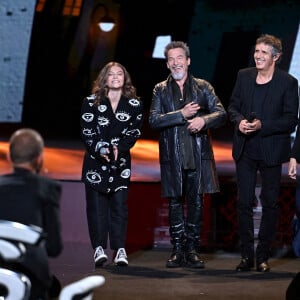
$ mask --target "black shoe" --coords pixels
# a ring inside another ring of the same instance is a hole
[[[166,266],[168,268],[176,268],[181,267],[184,261],[184,257],[182,252],[176,251],[178,252],[172,252],[171,256],[170,257],[167,261]]]
[[[267,261],[265,261],[257,265],[257,272],[268,272],[270,271],[270,267]]]
[[[249,271],[254,267],[254,263],[248,260],[250,259],[247,258],[242,258],[240,263],[239,264],[236,268],[236,271],[241,272],[245,272]]]
[[[203,260],[202,258],[201,260],[200,254],[199,254],[195,251],[191,251],[187,253],[186,254],[186,266],[192,268],[205,268],[205,264]]]

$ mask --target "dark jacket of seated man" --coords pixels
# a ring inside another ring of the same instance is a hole
[[[9,159],[13,169],[12,173],[0,176],[0,219],[18,222],[28,225],[32,224],[42,228],[45,235],[45,240],[38,246],[29,246],[20,268],[24,273],[28,275],[32,282],[32,288],[31,299],[48,299],[48,291],[52,288],[53,282],[53,277],[50,271],[48,257],[57,257],[62,251],[63,247],[61,233],[61,227],[59,210],[61,193],[61,184],[57,181],[43,176],[39,174],[43,164],[43,153],[44,143],[42,138],[39,133],[34,130],[25,128],[18,130],[12,135],[9,145]],[[58,289],[55,293],[59,293]]]

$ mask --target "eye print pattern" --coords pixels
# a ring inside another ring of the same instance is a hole
[[[120,177],[121,176],[123,178],[129,178],[130,174],[130,169],[124,169],[121,173]]]
[[[131,129],[133,130],[128,130],[126,133],[127,136],[135,136],[139,137],[141,134],[140,130],[138,129]]]
[[[98,109],[100,113],[101,111],[102,113],[106,111],[107,110],[107,106],[105,105],[99,105]]]
[[[95,135],[96,135],[95,131],[92,129],[88,128],[84,128],[82,132],[83,134],[84,135],[90,137],[94,136]]]
[[[87,96],[87,99],[90,100],[90,101],[95,99],[97,97],[95,95],[94,95]],[[93,102],[89,102],[89,106],[93,106]]]
[[[127,189],[127,186],[119,186],[116,190],[116,192],[120,190]]]
[[[90,170],[86,173],[86,178],[90,183],[95,184],[99,184],[101,181],[101,176],[96,171]]]
[[[139,106],[140,104],[139,100],[135,99],[130,99],[129,102],[129,104],[135,107]]]
[[[114,145],[118,145],[118,144],[120,140],[120,138],[119,137],[115,137],[111,139],[111,144]]]
[[[90,113],[85,113],[82,115],[82,119],[86,122],[88,123],[93,121],[94,117],[94,114]]]
[[[98,122],[99,126],[108,126],[110,122],[109,119],[101,116],[99,117],[98,118]]]
[[[131,117],[128,113],[124,112],[117,112],[116,115],[116,119],[122,122],[124,122],[128,121]]]

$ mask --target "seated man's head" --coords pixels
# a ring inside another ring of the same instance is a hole
[[[39,173],[43,165],[43,155],[44,141],[41,135],[35,130],[28,128],[23,128],[14,132],[11,137],[9,141],[9,160],[12,164],[14,168],[25,168],[30,170],[33,172]]]

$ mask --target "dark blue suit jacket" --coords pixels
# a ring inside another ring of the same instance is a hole
[[[298,112],[298,80],[286,72],[276,68],[265,99],[263,105],[261,122],[262,122],[261,134],[262,152],[264,162],[270,166],[280,164],[289,160],[291,148],[291,139],[290,134],[294,131],[297,124]],[[240,121],[250,115],[251,111],[254,90],[256,82],[257,71],[256,68],[247,68],[239,71],[228,108],[229,119],[235,124],[232,154],[236,162],[240,157],[243,151],[244,145],[246,140],[246,136],[240,132],[238,128]]]

